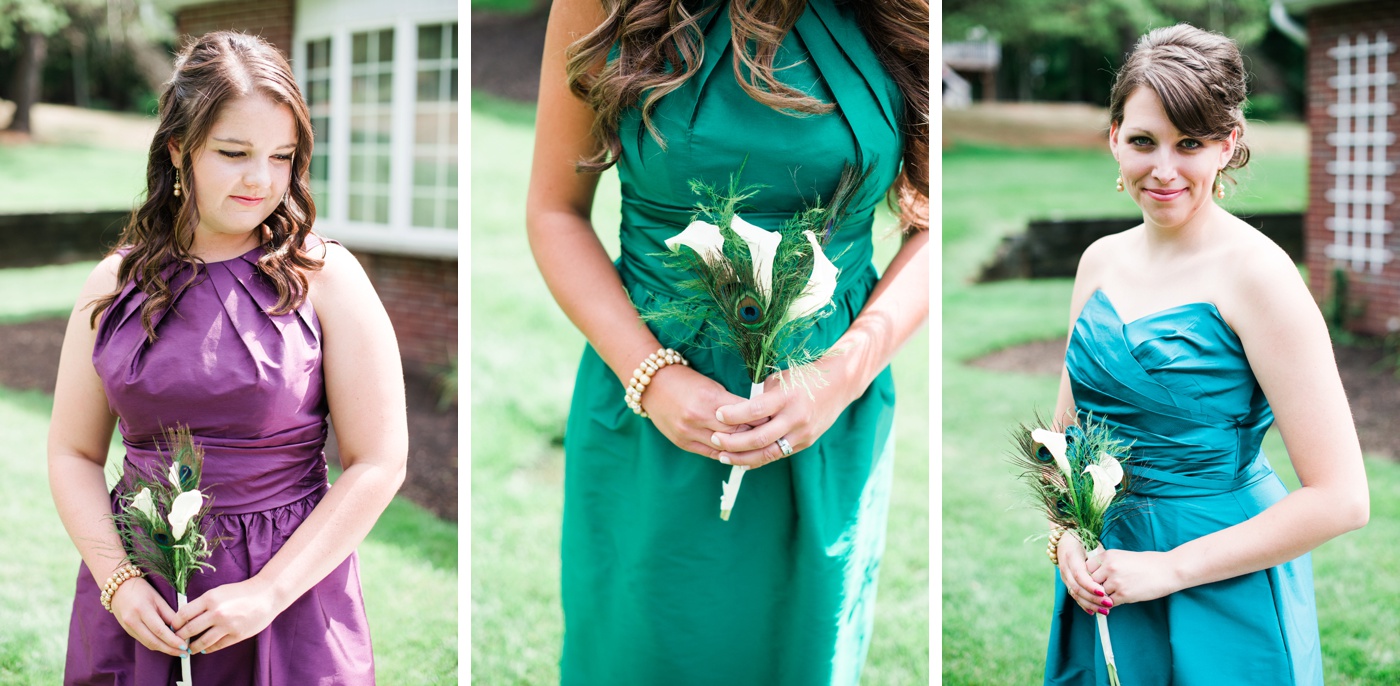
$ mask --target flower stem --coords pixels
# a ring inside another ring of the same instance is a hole
[[[1105,659],[1110,686],[1121,686],[1116,669],[1116,661],[1112,649],[1108,625],[1108,616],[1101,613],[1096,613],[1097,629]],[[1089,554],[1088,559],[1092,559],[1104,553],[1106,549],[1100,544]]]

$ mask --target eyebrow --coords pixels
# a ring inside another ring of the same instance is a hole
[[[215,137],[213,140],[221,142],[230,143],[249,147],[253,147],[252,143],[240,139],[220,138]],[[286,144],[278,147],[277,150],[281,150],[289,148],[294,148],[297,146],[294,143],[290,144]]]

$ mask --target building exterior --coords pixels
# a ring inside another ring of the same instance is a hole
[[[1400,72],[1400,3],[1383,0],[1293,0],[1282,3],[1291,14],[1306,16],[1308,49],[1306,117],[1310,133],[1309,196],[1304,228],[1306,260],[1313,294],[1325,303],[1332,301],[1340,283],[1345,284],[1347,328],[1360,333],[1382,335],[1400,330],[1400,238],[1394,230],[1400,211],[1394,206],[1396,173],[1400,152],[1394,131],[1400,130],[1397,108],[1400,92],[1395,75]]]
[[[316,138],[310,180],[317,207],[316,232],[340,241],[356,255],[367,270],[394,323],[406,369],[437,373],[455,361],[457,342],[458,9],[454,0],[405,0],[388,4],[374,0],[242,0],[238,1],[157,0],[175,16],[178,34],[195,37],[212,30],[233,29],[260,35],[286,53],[308,102]]]

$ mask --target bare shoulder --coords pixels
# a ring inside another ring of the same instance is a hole
[[[123,257],[114,253],[101,260],[89,274],[83,288],[83,300],[104,296],[116,290],[118,279],[118,273]]]
[[[1272,331],[1274,326],[1287,322],[1291,326],[1323,326],[1319,309],[1297,266],[1283,249],[1266,236],[1252,227],[1246,227],[1238,231],[1221,257],[1220,272],[1228,276],[1222,296],[1217,304],[1230,325],[1244,340],[1253,332]]]
[[[323,262],[321,269],[311,274],[309,278],[311,293],[314,302],[337,297],[369,286],[368,276],[358,259],[347,249],[338,243],[326,241],[312,251],[322,253],[318,256]]]
[[[1104,271],[1108,266],[1120,262],[1126,253],[1127,247],[1137,233],[1141,231],[1141,226],[1128,230],[1108,235],[1095,240],[1082,254],[1075,279],[1096,282],[1102,277]]]

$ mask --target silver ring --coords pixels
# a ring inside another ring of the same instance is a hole
[[[784,457],[789,457],[794,453],[791,444],[784,437],[780,437],[776,440],[776,444],[780,449]]]

